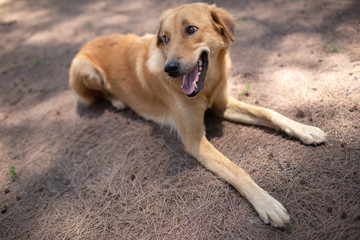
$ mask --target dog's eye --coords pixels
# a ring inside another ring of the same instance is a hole
[[[167,45],[169,41],[169,38],[165,35],[163,35],[163,39],[166,46]]]
[[[198,29],[196,26],[188,26],[186,29],[186,33],[188,34],[192,34],[196,32]]]

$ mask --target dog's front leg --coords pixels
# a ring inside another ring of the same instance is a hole
[[[205,128],[203,122],[203,114],[199,114],[197,111],[191,112],[187,111],[186,115],[184,114],[181,116],[176,117],[176,122],[177,128],[182,138],[186,151],[198,160],[202,165],[228,182],[236,188],[243,196],[249,200],[259,214],[262,220],[266,223],[270,223],[276,227],[280,227],[289,222],[289,216],[282,204],[272,197],[255,183],[247,173],[219,152],[215,148],[205,137]]]
[[[227,97],[225,100],[219,103],[214,106],[215,113],[219,116],[227,120],[249,124],[263,126],[276,129],[281,130],[287,133],[288,135],[293,136],[299,139],[306,144],[318,144],[324,142],[326,139],[326,134],[319,128],[306,125],[300,123],[292,120],[271,109],[263,108],[247,104],[243,102],[237,100],[231,97]]]

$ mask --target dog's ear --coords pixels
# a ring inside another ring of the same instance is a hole
[[[214,25],[217,31],[218,31],[229,39],[233,42],[235,41],[233,33],[234,33],[235,26],[235,22],[232,16],[224,10],[215,6],[215,4],[210,6],[212,7],[211,8],[210,12],[212,19]]]
[[[160,37],[160,36],[162,29],[162,21],[160,21],[157,33],[157,37],[156,46],[159,47],[159,45],[163,43],[162,37]]]
[[[162,33],[162,28],[164,20],[167,18],[172,11],[174,9],[167,9],[169,10],[165,10],[162,14],[160,18],[159,25],[157,33],[157,39],[156,44],[158,48],[159,46],[159,45],[163,43],[163,39],[162,36],[160,36]]]

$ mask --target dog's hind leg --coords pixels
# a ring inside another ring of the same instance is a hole
[[[77,57],[72,61],[69,73],[69,84],[79,96],[82,101],[87,104],[92,104],[97,100],[102,97],[103,87],[104,83],[103,82],[103,77],[98,70],[94,67],[92,63],[84,57]]]
[[[86,104],[92,104],[97,100],[102,97],[110,101],[115,108],[120,109],[124,108],[125,104],[117,98],[106,89],[105,82],[105,76],[99,67],[95,66],[86,56],[77,56],[72,62],[70,69],[69,84]]]

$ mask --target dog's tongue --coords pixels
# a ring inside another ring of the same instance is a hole
[[[183,76],[183,80],[182,87],[183,90],[186,95],[189,95],[195,91],[195,89],[194,82],[195,84],[198,80],[198,65],[196,65],[194,69],[189,73]]]

